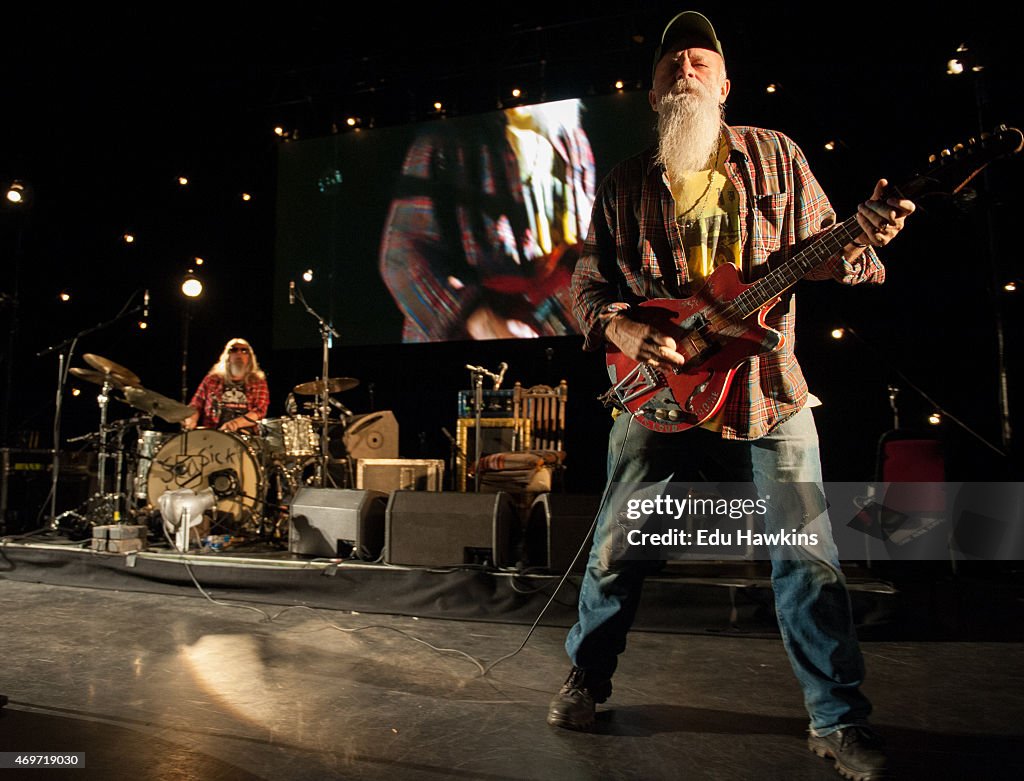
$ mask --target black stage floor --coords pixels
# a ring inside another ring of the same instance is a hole
[[[3,772],[28,778],[235,779],[835,779],[831,765],[805,749],[805,710],[773,624],[763,571],[737,564],[701,569],[671,566],[649,585],[609,702],[599,708],[599,731],[582,735],[546,726],[546,705],[569,669],[561,644],[573,614],[576,579],[569,578],[522,649],[531,625],[558,585],[558,577],[475,570],[439,571],[297,560],[266,554],[185,558],[173,553],[101,554],[39,541],[0,546],[0,692],[11,700],[0,712],[0,752],[84,751],[85,770]],[[866,691],[876,704],[875,723],[888,741],[898,778],[1024,778],[1024,667],[1021,590],[994,579],[934,573],[902,586],[853,570],[850,579],[869,675]]]

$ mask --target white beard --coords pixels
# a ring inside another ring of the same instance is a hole
[[[658,123],[659,145],[657,161],[666,167],[671,182],[678,183],[686,174],[706,169],[712,156],[717,150],[721,128],[721,109],[716,94],[697,82],[694,91],[667,94],[661,100],[658,107]]]
[[[245,365],[231,361],[229,361],[228,367],[228,373],[232,380],[239,380],[244,378],[247,369]]]

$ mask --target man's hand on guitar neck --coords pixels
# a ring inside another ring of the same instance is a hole
[[[615,345],[625,355],[633,360],[653,367],[656,366],[667,371],[684,364],[684,358],[676,350],[676,343],[673,338],[662,333],[653,326],[630,319],[627,314],[620,312],[609,319],[604,331],[606,340]]]
[[[889,243],[903,228],[907,217],[915,211],[915,204],[909,200],[896,197],[891,197],[884,199],[888,181],[881,178],[876,184],[870,199],[858,206],[857,221],[863,231],[854,246],[860,248],[870,245],[877,247],[882,247]]]

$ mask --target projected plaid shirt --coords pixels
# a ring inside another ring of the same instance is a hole
[[[652,148],[618,165],[599,186],[589,235],[573,276],[574,311],[586,336],[585,350],[603,347],[602,308],[617,301],[633,304],[652,298],[677,298],[691,295],[685,254],[676,224],[673,199]],[[724,127],[730,152],[725,169],[739,196],[740,245],[743,249],[741,276],[748,282],[756,276],[754,271],[771,257],[785,261],[801,241],[835,224],[835,214],[800,149],[790,138],[773,131],[750,127]],[[721,436],[731,439],[757,439],[800,409],[807,399],[807,385],[794,353],[795,305],[791,296],[775,306],[765,319],[768,325],[786,335],[782,349],[744,361],[734,378],[724,408]],[[886,271],[871,247],[855,263],[846,262],[840,254],[808,275],[808,279],[835,279],[845,284],[883,283]]]

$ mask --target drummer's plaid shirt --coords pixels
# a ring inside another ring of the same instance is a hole
[[[204,378],[189,404],[200,412],[200,418],[198,424],[201,427],[215,428],[220,425],[223,416],[220,403],[225,384],[224,378],[219,374],[211,373]],[[246,378],[245,394],[248,405],[247,416],[256,423],[266,417],[270,401],[269,389],[265,378],[251,374]]]
[[[585,336],[585,350],[603,347],[603,315],[618,303],[633,304],[652,298],[676,298],[690,295],[687,267],[672,196],[652,148],[616,166],[599,187],[589,235],[573,276],[574,310]],[[797,144],[780,133],[759,128],[723,126],[730,152],[726,171],[739,196],[740,245],[743,249],[741,276],[750,283],[755,269],[771,259],[787,260],[797,243],[835,224],[835,214]],[[721,433],[726,439],[758,439],[803,407],[809,391],[794,352],[795,305],[791,296],[771,310],[765,321],[786,336],[781,350],[746,360],[735,374],[725,405]],[[852,264],[838,255],[808,275],[808,279],[835,279],[845,284],[884,282],[885,270],[871,247]]]

